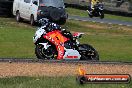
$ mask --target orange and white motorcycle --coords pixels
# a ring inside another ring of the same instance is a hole
[[[52,59],[61,60],[65,59],[63,60],[99,60],[99,56],[97,51],[90,45],[86,44],[80,44],[78,40],[84,33],[79,33],[77,32],[72,34],[68,31],[64,29],[63,29],[58,25],[56,23],[52,23],[47,19],[42,18],[39,22],[41,25],[41,26],[36,32],[34,38],[33,36],[33,41],[36,47],[35,48],[35,53],[38,59],[46,59],[50,60]]]

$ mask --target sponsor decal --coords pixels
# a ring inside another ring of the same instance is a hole
[[[130,83],[131,79],[131,76],[128,74],[86,74],[86,71],[83,69],[79,68],[79,76],[77,78],[77,82],[81,84],[88,83]]]
[[[130,81],[130,77],[131,79],[130,75],[126,74],[87,74],[83,77],[85,77],[87,82],[90,83],[129,83]]]

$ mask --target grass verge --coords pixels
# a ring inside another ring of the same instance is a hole
[[[89,17],[87,11],[83,10],[81,10],[73,8],[68,8],[66,9],[69,15],[72,15],[75,16],[73,15],[85,17]],[[127,17],[114,15],[109,14],[105,14],[105,18],[110,19],[116,20],[125,21],[132,22],[132,17]]]
[[[81,43],[86,43],[91,44],[99,53],[101,62],[102,61],[126,61],[131,62],[132,60],[132,37],[132,27],[121,26],[115,25],[104,24],[88,22],[84,22],[71,20],[68,20],[66,24],[62,27],[68,27],[69,30],[73,32],[73,31],[84,32],[85,34],[81,40],[80,39]],[[35,57],[34,51],[34,47],[35,47],[32,41],[32,38],[35,32],[36,27],[32,27],[28,25],[30,24],[24,23],[18,23],[12,18],[0,18],[0,57],[4,57],[23,58],[30,58]]]
[[[72,77],[68,76],[70,77],[21,77],[5,78],[0,78],[0,87],[3,88],[130,88],[132,87],[132,83],[128,84],[87,84],[81,85],[77,84],[75,78],[76,80],[76,77]]]
[[[19,57],[21,58],[28,57],[26,58],[31,57],[35,57],[34,54],[34,46],[32,40],[32,36],[33,36],[35,31],[34,28],[30,27],[28,24],[20,23],[16,23],[14,19],[10,18],[9,19],[7,18],[1,18],[0,21],[0,37],[1,35],[0,40],[0,57],[12,57],[16,58]]]

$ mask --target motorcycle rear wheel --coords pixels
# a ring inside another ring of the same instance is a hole
[[[80,61],[81,60],[88,60],[95,61],[99,61],[99,55],[97,51],[90,45],[86,44],[82,44],[78,47],[82,50],[79,50],[79,51],[81,55]]]
[[[37,44],[35,50],[36,57],[39,59],[48,60],[56,59],[57,53],[57,52],[53,46],[48,47],[46,50],[43,48],[43,45]]]
[[[88,14],[90,18],[93,18],[93,15],[92,14]]]

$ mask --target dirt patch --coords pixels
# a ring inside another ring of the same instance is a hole
[[[87,24],[83,26],[94,29],[104,29],[108,27],[106,26],[104,26],[103,24],[103,26],[95,24],[88,24],[87,26]]]
[[[78,74],[78,70],[79,66],[78,64],[73,64],[57,63],[0,63],[0,78],[8,77],[19,76],[65,76],[72,75],[70,76],[76,75]],[[81,64],[81,67],[85,69],[86,70],[88,74],[130,74],[132,77],[132,65],[111,65],[113,64],[109,65],[105,64],[106,65],[92,64]]]

